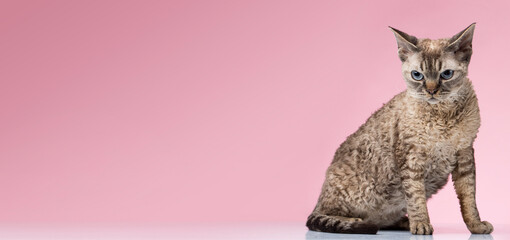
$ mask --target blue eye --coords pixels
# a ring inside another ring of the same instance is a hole
[[[443,79],[447,80],[453,77],[454,71],[449,69],[444,71],[440,74]]]
[[[412,72],[411,70],[411,75],[413,79],[418,80],[418,81],[423,79],[423,74],[417,71],[413,70]]]

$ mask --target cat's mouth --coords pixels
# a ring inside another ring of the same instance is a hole
[[[431,104],[435,104],[439,103],[439,100],[437,98],[431,97],[428,99],[427,98],[427,102]]]

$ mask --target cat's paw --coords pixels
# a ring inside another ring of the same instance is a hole
[[[470,232],[474,234],[488,234],[492,233],[494,229],[491,223],[490,223],[486,221],[482,221],[484,222],[480,222],[469,224],[467,224],[467,226]]]
[[[433,232],[434,231],[432,226],[430,223],[426,222],[410,222],[410,231],[412,234],[423,235],[431,235]]]

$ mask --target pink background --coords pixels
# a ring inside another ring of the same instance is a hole
[[[0,223],[160,222],[265,221],[304,221],[316,202],[326,169],[338,145],[386,101],[405,88],[401,75],[394,36],[388,29],[389,25],[420,37],[449,37],[477,21],[470,75],[479,97],[483,124],[476,142],[478,202],[482,217],[496,224],[510,224],[508,175],[510,150],[509,77],[510,27],[510,1],[431,1],[427,4],[416,1],[77,1],[4,1],[0,6]],[[453,190],[450,184],[428,203],[433,223],[461,223],[460,210]]]

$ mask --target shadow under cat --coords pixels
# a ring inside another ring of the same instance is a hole
[[[325,239],[331,239],[354,240],[434,240],[434,235],[414,235],[407,231],[400,231],[380,230],[376,235],[370,234],[345,234],[331,233],[311,231],[307,231],[305,238],[306,240]],[[493,236],[488,234],[472,234],[466,240],[494,240]],[[436,240],[445,239],[453,240],[458,239],[466,239],[462,237],[464,236],[453,234],[436,235]]]

